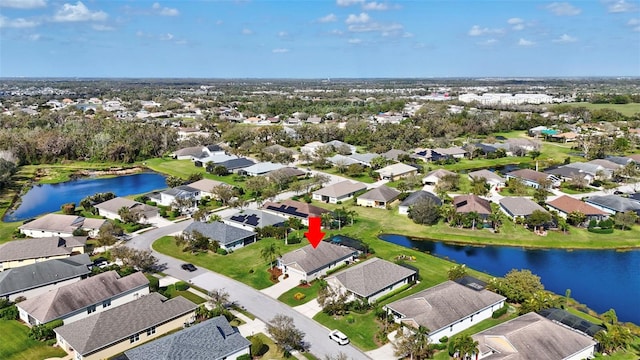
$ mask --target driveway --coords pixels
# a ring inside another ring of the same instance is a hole
[[[394,331],[387,335],[389,342],[381,347],[377,349],[366,352],[367,355],[373,359],[394,359],[398,358],[394,355],[394,350],[392,342],[395,341],[395,336],[397,331]]]
[[[295,310],[301,313],[307,317],[311,319],[317,314],[322,311],[322,309],[315,298],[312,300],[304,304],[294,307]]]
[[[291,273],[288,278],[284,279],[284,275],[279,276],[279,282],[269,287],[259,290],[263,293],[275,299],[277,299],[280,295],[299,285],[302,278],[302,276]]]

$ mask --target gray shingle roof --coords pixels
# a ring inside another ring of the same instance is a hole
[[[323,241],[321,241],[315,250],[311,245],[309,245],[285,254],[281,257],[280,262],[287,266],[293,266],[298,268],[308,274],[312,274],[334,262],[336,262],[357,254],[357,251],[351,248],[333,244]]]
[[[399,206],[410,206],[415,204],[420,201],[425,199],[429,199],[437,205],[441,205],[442,202],[436,195],[426,191],[421,190],[411,193]]]
[[[219,360],[251,346],[251,342],[242,336],[237,329],[231,326],[224,316],[219,316],[143,345],[125,352],[125,354],[129,360],[181,360],[185,359],[194,360]]]
[[[314,192],[314,194],[338,198],[339,197],[362,190],[367,188],[365,184],[360,182],[354,182],[347,180],[346,180],[327,186]]]
[[[406,152],[405,151],[396,149],[392,149],[380,155],[381,156],[388,159],[393,160],[397,160],[397,158],[401,155],[406,155],[410,154]]]
[[[534,211],[539,210],[537,211],[547,212],[545,209],[530,199],[522,197],[506,197],[499,200],[500,205],[506,210],[513,216],[526,216],[531,215]]]
[[[359,163],[358,161],[347,156],[346,156],[339,154],[335,154],[337,155],[332,156],[326,159],[331,163],[337,165],[350,165],[354,164]]]
[[[96,275],[78,282],[63,286],[27,300],[17,305],[42,323],[57,319],[65,315],[84,308],[90,305],[97,304],[134,289],[148,287],[149,281],[141,272],[137,272],[125,277],[121,278],[116,271],[110,271]]]
[[[622,197],[617,195],[605,195],[603,196],[593,196],[586,199],[586,202],[595,205],[610,209],[614,211],[619,212],[633,211],[640,214],[640,202],[636,200],[631,199]]]
[[[253,227],[257,227],[261,228],[267,226],[274,226],[279,225],[285,222],[286,220],[279,216],[260,210],[245,209],[244,211],[240,212],[234,214],[224,218],[227,221],[234,222],[239,224],[248,225]]]
[[[545,173],[536,171],[531,169],[520,169],[508,173],[509,176],[526,180],[537,182],[542,180],[548,178],[549,175]]]
[[[319,217],[324,213],[331,212],[328,210],[303,202],[292,200],[285,200],[278,203],[271,202],[267,202],[263,205],[262,209],[289,217],[292,216],[300,218]]]
[[[403,319],[415,321],[419,325],[423,326],[435,332],[485,308],[503,301],[505,297],[487,290],[478,291],[452,281],[448,281],[404,298],[388,304],[387,307],[403,315]]]
[[[255,236],[254,232],[246,230],[219,222],[206,223],[194,221],[183,231],[186,233],[197,231],[209,238],[225,245],[251,236]]]
[[[506,180],[494,172],[484,169],[481,170],[475,171],[468,173],[469,177],[482,178],[483,178],[488,181],[500,181],[504,182]]]
[[[120,197],[116,197],[116,198],[108,200],[98,204],[94,205],[95,208],[104,210],[113,213],[117,214],[121,208],[125,207],[133,211],[143,213],[157,211],[157,208],[135,201],[126,198]]]
[[[82,246],[86,243],[87,237],[48,237],[44,238],[35,238],[11,241],[0,246],[0,262],[16,260],[32,259],[46,257],[65,255],[70,255],[74,246]]]
[[[247,173],[264,174],[268,172],[280,169],[286,166],[283,166],[285,165],[275,163],[267,162],[261,162],[245,168],[244,169]]]
[[[71,233],[75,230],[83,226],[85,219],[84,217],[72,215],[54,214],[48,214],[20,226],[19,229],[32,230],[38,230],[67,233]]]
[[[489,354],[484,359],[532,360],[549,359],[565,359],[587,348],[594,346],[596,342],[591,338],[547,319],[534,312],[531,312],[483,331],[472,336],[474,340],[479,341],[479,352]],[[491,350],[497,351],[490,355]]]
[[[113,344],[152,327],[187,314],[197,308],[196,304],[180,296],[168,300],[163,296],[157,293],[151,293],[136,300],[93,315],[53,330],[58,334],[73,348],[82,355],[86,355],[108,345]]]
[[[356,294],[364,297],[368,297],[417,273],[415,271],[379,258],[373,258],[333,275],[346,289]]]
[[[31,289],[66,280],[80,277],[89,274],[90,272],[87,266],[92,262],[87,254],[81,254],[62,259],[55,259],[6,270],[0,273],[0,296],[6,296]]]
[[[395,199],[400,195],[400,191],[389,187],[385,185],[381,186],[373,189],[359,196],[358,199],[371,200],[376,201],[389,202]]]
[[[225,183],[218,181],[210,179],[202,179],[189,184],[188,185],[188,186],[194,189],[196,189],[202,192],[211,192],[211,191],[215,186],[222,185],[226,185]]]

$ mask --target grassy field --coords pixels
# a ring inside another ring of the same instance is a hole
[[[223,274],[257,289],[265,288],[274,284],[269,280],[268,263],[260,255],[261,250],[271,242],[276,242],[283,254],[306,245],[304,242],[298,244],[288,245],[284,246],[284,241],[271,238],[263,239],[254,244],[239,249],[228,255],[210,254],[193,254],[183,251],[176,246],[174,239],[170,236],[166,236],[154,242],[153,247],[156,251],[167,254],[198,266]]]
[[[181,296],[197,304],[202,304],[206,302],[207,300],[187,290],[183,291],[177,290],[176,291],[175,284],[171,284],[173,285],[168,286],[164,293],[168,295],[168,297],[173,298],[179,296]]]
[[[340,317],[334,317],[321,312],[314,316],[313,319],[330,329],[338,329],[348,336],[351,342],[363,351],[367,351],[375,349],[379,347],[374,338],[377,327],[374,312],[370,311],[365,314],[350,313],[350,314],[346,316],[354,320],[351,324],[346,321],[344,316]]]
[[[275,343],[269,337],[262,333],[257,333],[259,334],[252,335],[261,339],[264,345],[268,346],[268,351],[261,356],[260,359],[287,360],[293,360],[297,359],[295,356],[284,357],[282,352],[278,349]]]
[[[637,113],[640,113],[640,103],[616,104],[594,104],[586,102],[581,102],[577,103],[573,103],[567,104],[576,107],[584,107],[589,110],[610,109],[614,110],[626,116],[631,116]]]
[[[316,298],[320,287],[318,281],[314,281],[307,287],[297,286],[282,294],[278,299],[280,301],[292,307],[304,304]],[[301,293],[305,295],[304,299],[298,300],[294,298],[294,297],[296,293]]]
[[[7,360],[23,360],[44,359],[52,357],[62,357],[66,356],[66,352],[61,349],[46,345],[45,343],[28,338],[29,328],[17,321],[13,320],[0,320],[0,359]]]
[[[242,183],[234,180],[234,175],[219,176],[207,173],[203,167],[196,167],[192,161],[188,160],[176,160],[168,158],[154,158],[143,163],[145,166],[154,171],[186,179],[190,175],[195,173],[203,175],[203,178],[215,180],[227,183],[236,186],[242,186]]]

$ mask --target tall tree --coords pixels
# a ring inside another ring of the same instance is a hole
[[[473,355],[479,353],[479,343],[472,338],[470,334],[464,334],[456,336],[452,341],[453,343],[453,348],[456,355],[456,359],[461,360],[469,360],[473,359]]]
[[[304,344],[303,342],[305,334],[304,332],[296,328],[294,322],[293,318],[282,314],[277,314],[271,321],[266,324],[267,332],[281,350],[286,353],[290,352],[294,350],[299,350],[304,348]]]
[[[434,348],[431,346],[429,338],[429,330],[423,326],[419,326],[418,329],[408,330],[410,329],[402,329],[398,331],[399,337],[393,344],[394,351],[394,355],[401,357],[406,357],[412,360],[430,359],[434,353]]]
[[[277,257],[281,256],[280,248],[278,246],[275,242],[271,242],[261,250],[261,256],[262,258],[270,263],[270,269],[273,269],[275,260]]]

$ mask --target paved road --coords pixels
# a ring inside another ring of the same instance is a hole
[[[223,288],[230,294],[231,300],[236,302],[263,321],[268,323],[276,314],[284,314],[293,318],[296,326],[306,334],[305,339],[310,345],[310,350],[313,354],[322,358],[326,356],[332,356],[342,352],[347,355],[349,359],[370,359],[369,357],[351,345],[345,346],[340,346],[336,343],[328,339],[328,329],[284,304],[242,283],[211,271],[199,267],[197,271],[190,273],[179,268],[183,261],[158,253],[154,251],[154,255],[158,258],[163,272],[180,280],[189,281],[202,288],[208,290]],[[193,221],[189,220],[148,231],[134,237],[126,243],[127,246],[138,249],[150,249],[152,242],[161,237],[181,231]]]

